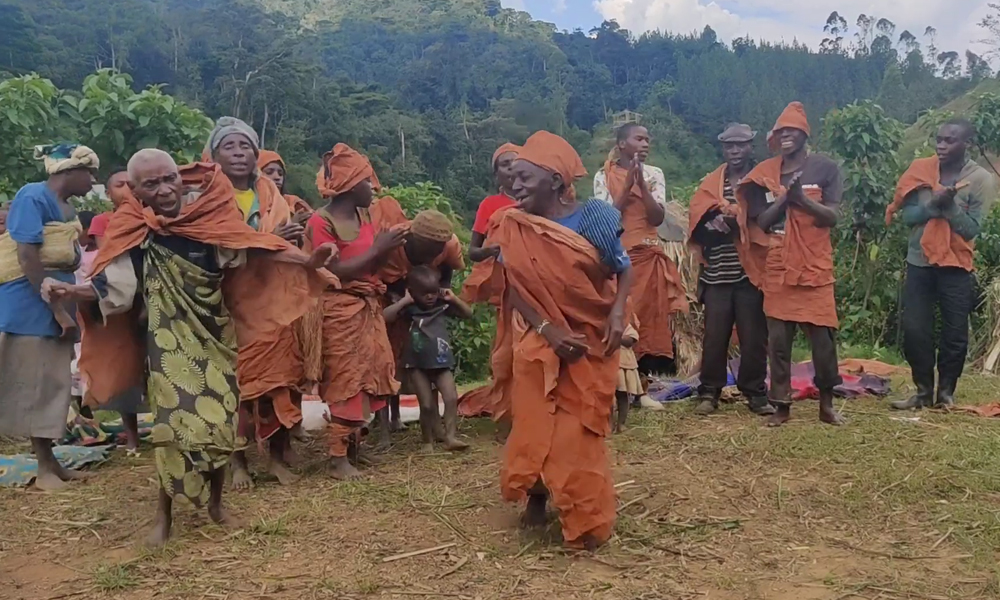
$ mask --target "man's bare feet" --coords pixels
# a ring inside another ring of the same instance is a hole
[[[434,447],[433,443],[423,443],[420,448],[420,454],[434,454]]]
[[[357,479],[361,477],[361,473],[354,467],[346,457],[332,457],[329,464],[329,469],[331,476],[335,479],[345,481]]]
[[[280,462],[272,460],[269,466],[268,472],[272,475],[276,477],[281,485],[286,486],[292,485],[298,482],[301,478],[300,476],[292,472],[287,465],[283,464]]]
[[[469,447],[469,445],[463,442],[458,439],[453,437],[454,438],[446,438],[443,443],[443,447],[447,450],[453,452],[458,452],[467,450]]]
[[[249,471],[245,452],[240,451],[234,453],[231,458],[230,463],[232,470],[232,486],[234,490],[243,491],[252,489],[254,486],[254,481]]]
[[[776,404],[775,407],[776,408],[775,413],[768,418],[766,422],[768,427],[779,427],[788,422],[791,417],[791,408],[790,404]]]
[[[69,483],[61,478],[56,473],[50,472],[40,473],[35,480],[34,485],[36,489],[45,492],[54,492],[62,490],[68,487]]]
[[[245,522],[233,516],[220,505],[209,505],[208,510],[210,518],[213,522],[227,529],[235,530],[245,528]]]
[[[166,544],[170,537],[171,523],[170,517],[166,517],[162,515],[158,515],[153,525],[144,541],[144,547],[151,549],[156,549],[161,548]]]
[[[525,511],[521,517],[521,527],[528,529],[537,529],[546,527],[547,523],[546,504],[547,500],[547,496],[538,494],[529,494],[527,506]]]
[[[93,476],[92,474],[65,468],[60,466],[57,472],[58,477],[65,482],[78,481],[83,481],[89,479]]]

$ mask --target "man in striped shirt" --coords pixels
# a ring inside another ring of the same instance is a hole
[[[735,187],[753,167],[753,143],[756,133],[748,125],[732,124],[719,137],[726,163],[705,179],[691,203],[690,242],[701,252],[703,265],[699,282],[699,297],[705,308],[705,322],[699,402],[695,410],[696,414],[707,415],[717,411],[722,390],[727,384],[728,349],[734,324],[739,338],[741,357],[737,386],[747,399],[750,410],[759,415],[771,415],[774,411],[767,399],[766,380],[766,348],[768,332],[761,291],[752,283],[742,263],[736,244],[740,236],[736,213]]]

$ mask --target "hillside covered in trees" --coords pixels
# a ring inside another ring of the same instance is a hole
[[[592,31],[565,32],[490,0],[0,0],[0,74],[40,73],[61,88],[78,88],[87,75],[102,67],[130,73],[137,88],[164,83],[164,91],[214,116],[239,115],[260,130],[265,144],[281,151],[292,165],[292,189],[309,197],[318,156],[339,140],[357,145],[371,155],[384,181],[394,184],[433,180],[468,213],[489,188],[488,156],[504,140],[522,141],[531,131],[543,128],[559,132],[576,144],[593,171],[610,146],[610,114],[627,109],[639,112],[659,142],[651,162],[663,166],[673,186],[692,185],[719,160],[712,138],[725,123],[738,119],[764,130],[789,100],[803,100],[817,128],[826,112],[859,99],[878,99],[892,117],[911,124],[923,110],[940,105],[993,75],[987,63],[973,53],[934,47],[934,29],[919,32],[899,31],[883,16],[832,15],[826,25],[828,38],[819,50],[741,39],[722,44],[710,28],[698,33],[653,33],[636,36],[608,21]]]

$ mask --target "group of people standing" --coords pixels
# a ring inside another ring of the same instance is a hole
[[[23,187],[9,207],[0,243],[0,434],[30,437],[40,464],[36,487],[53,491],[82,476],[57,463],[50,447],[62,434],[69,405],[74,342],[82,337],[76,360],[86,405],[99,409],[127,397],[126,421],[144,400],[154,412],[152,435],[159,485],[158,513],[148,541],[154,547],[168,541],[174,501],[206,508],[214,522],[236,524],[221,504],[227,466],[237,489],[254,485],[244,448],[254,439],[268,454],[268,471],[283,484],[295,483],[293,439],[302,439],[302,395],[315,388],[328,408],[329,473],[345,480],[376,459],[363,451],[362,436],[377,414],[381,444],[398,425],[400,388],[407,386],[419,397],[423,442],[459,452],[467,447],[457,434],[458,403],[447,318],[471,318],[471,302],[491,303],[498,313],[492,359],[493,382],[463,399],[498,421],[505,444],[500,480],[504,499],[527,502],[524,525],[544,525],[549,502],[558,510],[565,543],[591,549],[610,538],[617,509],[605,437],[625,420],[631,397],[643,394],[637,373],[663,370],[674,356],[672,318],[689,308],[682,280],[657,233],[667,211],[664,173],[648,164],[649,131],[633,123],[619,129],[615,149],[595,178],[593,199],[580,201],[573,184],[587,174],[578,153],[562,137],[540,130],[520,146],[505,143],[492,158],[500,193],[482,201],[468,254],[474,265],[459,296],[451,292],[453,273],[464,270],[463,250],[447,216],[426,210],[409,219],[393,197],[376,198],[380,183],[367,157],[342,143],[325,154],[315,182],[325,204],[317,210],[284,191],[285,165],[277,153],[261,149],[253,128],[227,116],[212,131],[201,161],[180,167],[162,150],[140,150],[107,184],[116,211],[90,221],[91,263],[78,281],[83,230],[69,199],[89,193],[99,167],[97,155],[78,144],[39,148],[49,180]],[[808,149],[810,128],[802,105],[792,102],[767,136],[773,158],[753,164],[755,132],[747,125],[730,125],[719,137],[726,163],[706,177],[691,202],[689,238],[702,263],[698,294],[706,315],[698,414],[714,413],[727,380],[728,351],[734,326],[742,353],[736,382],[750,409],[778,427],[791,417],[791,349],[796,329],[804,330],[812,346],[822,422],[842,424],[832,404],[838,382],[832,230],[843,186],[837,163]],[[971,298],[972,242],[995,194],[994,180],[966,157],[973,130],[964,120],[940,128],[936,158],[916,161],[903,179],[886,219],[899,210],[913,230],[907,262],[906,349],[919,393],[898,409],[951,403],[964,358]],[[938,303],[943,317],[938,394],[934,400],[933,306]]]

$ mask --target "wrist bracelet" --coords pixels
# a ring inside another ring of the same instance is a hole
[[[543,335],[543,329],[547,326],[551,323],[547,320],[543,320],[536,329],[536,333],[540,335]]]

